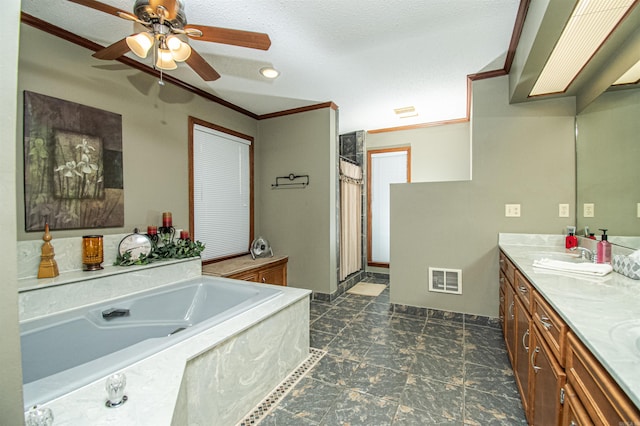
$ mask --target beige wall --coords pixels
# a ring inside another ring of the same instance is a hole
[[[499,232],[548,233],[561,233],[566,225],[575,223],[575,217],[558,218],[558,203],[569,203],[574,213],[575,185],[574,126],[575,100],[571,98],[542,101],[516,105],[508,105],[508,77],[501,77],[474,82],[471,132],[473,147],[473,178],[467,182],[420,183],[391,185],[391,302],[496,317],[498,313],[498,259],[497,238]],[[428,292],[428,266],[463,270],[463,296]],[[522,216],[518,218],[504,218],[505,203],[521,203]]]
[[[256,145],[256,174],[255,185],[258,209],[255,235],[261,235],[268,239],[277,253],[289,255],[288,279],[289,285],[304,288],[323,293],[331,293],[337,290],[336,243],[336,111],[328,108],[259,121],[259,141]],[[310,176],[310,184],[307,188],[285,189],[271,189],[277,176],[287,176],[291,173]]]
[[[23,89],[121,114],[122,118],[125,201],[125,223],[123,228],[111,228],[94,231],[105,234],[128,232],[135,227],[145,229],[148,224],[160,224],[162,211],[172,211],[174,227],[188,227],[188,154],[187,149],[188,115],[255,137],[257,129],[256,120],[206,100],[170,84],[160,87],[157,79],[113,61],[99,61],[91,57],[92,52],[23,24],[21,29],[18,93],[18,110],[17,141],[22,140]],[[18,171],[18,240],[41,239],[41,233],[24,232],[23,169],[23,150],[19,145],[16,156]],[[87,230],[53,231],[54,243],[57,237],[79,236],[85,234]]]
[[[0,288],[0,364],[2,368],[2,380],[0,380],[0,423],[10,425],[22,425],[24,420],[23,411],[21,359],[18,322],[17,261],[16,245],[12,243],[16,238],[16,172],[15,155],[16,101],[18,50],[18,39],[16,35],[19,30],[20,2],[9,2],[3,6],[3,12],[0,17],[0,37],[3,41],[3,59],[0,63],[0,100],[0,139],[0,198],[2,205],[0,212],[0,225],[5,243],[0,258],[0,269],[2,273]]]
[[[428,182],[466,180],[470,179],[471,150],[470,137],[470,122],[399,131],[379,133],[368,133],[366,137],[366,150],[411,145],[411,182]]]

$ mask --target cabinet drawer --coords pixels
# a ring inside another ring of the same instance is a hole
[[[589,416],[595,424],[610,425],[640,425],[640,412],[590,352],[578,339],[573,333],[568,333],[568,344],[566,368],[568,379]]]
[[[565,363],[566,341],[567,330],[568,328],[566,324],[537,292],[533,293],[532,319],[538,329],[550,348],[560,365],[564,367]]]
[[[513,264],[505,254],[500,250],[499,256],[500,268],[509,282],[510,285],[512,285],[514,281],[515,268]]]
[[[531,308],[533,299],[533,295],[534,291],[532,286],[525,277],[521,274],[519,270],[515,270],[515,280],[514,285],[515,291],[527,312],[531,315]]]

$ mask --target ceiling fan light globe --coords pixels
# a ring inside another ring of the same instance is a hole
[[[183,62],[187,60],[191,54],[191,48],[188,44],[183,42],[176,37],[172,36],[167,39],[167,45],[169,49],[174,60],[178,62]]]
[[[162,49],[158,49],[158,57],[156,63],[156,68],[164,70],[174,70],[178,67],[173,58],[170,50]]]
[[[137,56],[141,58],[146,58],[148,53],[150,49],[154,43],[154,39],[152,35],[147,32],[142,32],[132,36],[126,37],[126,41],[127,45],[133,53]]]

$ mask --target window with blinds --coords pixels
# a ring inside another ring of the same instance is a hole
[[[196,124],[193,124],[193,214],[194,238],[206,244],[202,257],[204,261],[247,252],[250,243],[251,191],[250,151],[251,141]]]

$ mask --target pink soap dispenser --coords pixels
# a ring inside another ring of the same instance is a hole
[[[608,241],[608,236],[606,235],[607,229],[600,229],[603,233],[600,240],[597,244],[597,263],[606,263],[611,264],[611,245]]]
[[[574,248],[578,246],[578,241],[576,235],[575,237],[575,232],[576,228],[571,226],[567,227],[568,234],[565,239],[565,247],[566,249],[570,249]]]

